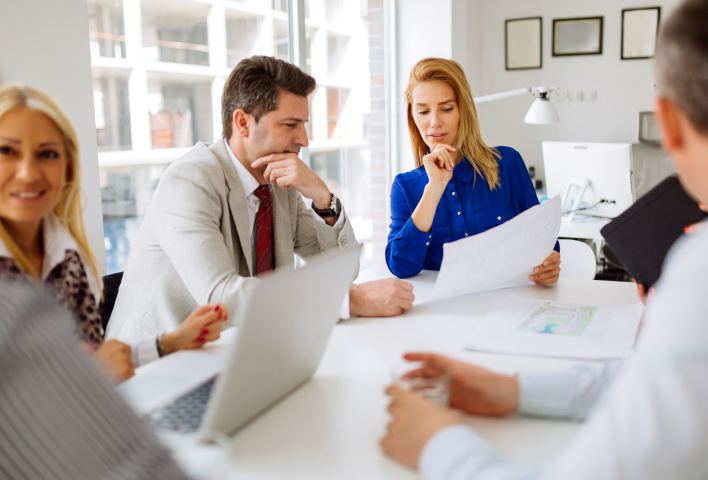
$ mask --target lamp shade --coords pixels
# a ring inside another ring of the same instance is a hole
[[[557,123],[560,119],[555,109],[548,98],[537,98],[533,103],[529,109],[524,120],[525,123],[530,124],[548,124]]]

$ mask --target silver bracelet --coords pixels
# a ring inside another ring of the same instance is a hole
[[[159,357],[161,357],[165,356],[165,350],[162,338],[164,334],[156,336],[156,345]]]

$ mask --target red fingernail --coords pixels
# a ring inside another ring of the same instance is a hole
[[[207,329],[203,329],[205,330],[202,330],[201,334],[204,335],[209,333],[209,330]]]
[[[687,226],[685,227],[684,228],[684,232],[687,233],[689,231],[690,227],[691,226]]]
[[[214,310],[216,312],[218,312],[220,308],[220,307],[221,306],[217,305]]]
[[[205,337],[199,337],[197,340],[200,342],[204,342],[206,340]]]

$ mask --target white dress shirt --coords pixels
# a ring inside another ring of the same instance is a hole
[[[223,139],[226,145],[226,149],[236,169],[243,188],[248,215],[249,229],[251,233],[252,259],[252,265],[257,265],[256,239],[254,234],[255,220],[260,204],[260,200],[254,191],[261,185],[237,158],[229,146],[227,140]],[[267,184],[270,192],[273,188],[273,184]]]
[[[91,292],[98,306],[101,299],[101,287],[92,269],[88,267],[89,263],[74,239],[57,218],[54,214],[48,214],[42,221],[42,229],[44,245],[44,255],[40,279],[43,284],[49,275],[55,267],[64,261],[67,249],[77,252],[83,264]],[[146,364],[159,358],[155,336],[149,336],[131,345],[133,363],[137,366]],[[4,242],[0,239],[0,257],[13,258]]]
[[[254,192],[261,185],[255,178],[237,158],[229,145],[227,140],[224,137],[225,146],[230,158],[234,164],[241,182],[244,193],[247,208],[249,223],[249,230],[251,234],[252,258],[252,265],[257,265],[256,254],[256,241],[254,233],[255,218],[260,205],[260,200]],[[347,291],[339,313],[340,319],[347,319],[350,317],[349,310],[349,295]],[[340,215],[337,221],[334,225],[335,227],[344,225],[344,215]],[[313,217],[317,222],[326,223],[321,217],[313,212]],[[274,188],[273,184],[268,184],[269,190]]]
[[[587,422],[569,445],[543,470],[535,471],[504,459],[469,427],[457,425],[442,430],[430,439],[421,453],[420,464],[421,475],[425,480],[476,479],[608,479],[708,479],[708,312],[708,228],[684,237],[671,249],[655,292],[650,298],[635,354],[625,362],[596,367],[579,366],[567,372],[520,372],[520,413],[580,419],[590,412]]]

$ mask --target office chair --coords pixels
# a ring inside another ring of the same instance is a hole
[[[118,292],[123,276],[123,272],[118,272],[103,277],[103,299],[99,306],[99,312],[101,319],[102,327],[105,333],[106,327],[113,311]]]
[[[575,240],[564,239],[560,239],[561,264],[560,279],[570,279],[593,280],[596,274],[596,266],[597,264],[594,252],[590,246],[583,242]]]

